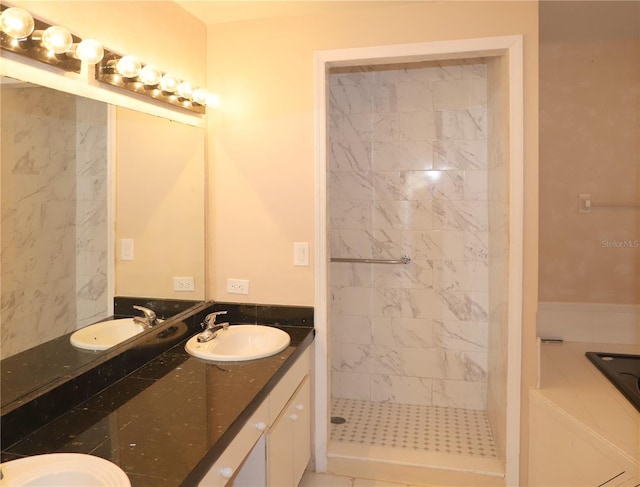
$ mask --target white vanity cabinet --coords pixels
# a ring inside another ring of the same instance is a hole
[[[310,347],[296,361],[274,388],[201,481],[198,486],[205,487],[254,487],[258,486],[279,487],[294,487],[298,485],[311,456],[311,429],[310,396]]]
[[[306,376],[293,396],[269,430],[267,437],[267,450],[268,454],[267,471],[268,486],[275,487],[294,487],[298,485],[310,458],[310,388],[308,375]]]

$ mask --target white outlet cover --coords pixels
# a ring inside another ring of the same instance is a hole
[[[238,294],[249,295],[249,281],[242,279],[233,279],[229,278],[227,281],[227,293],[234,294]]]
[[[195,291],[195,285],[193,277],[173,277],[173,287],[174,291],[179,292],[188,292]]]

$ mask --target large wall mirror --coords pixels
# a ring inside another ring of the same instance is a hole
[[[1,306],[0,310],[1,358],[5,360],[47,343],[53,343],[77,329],[113,315],[113,295],[196,300],[204,300],[204,178],[205,174],[204,129],[47,88],[4,77],[0,91],[1,157],[0,189],[1,212]],[[57,372],[50,358],[43,356],[43,363],[30,367],[34,390],[57,375],[70,375],[69,363],[84,367],[100,356],[101,352],[69,350],[75,355],[72,360],[56,359],[66,368]],[[174,292],[173,276],[194,278],[195,292]],[[134,260],[121,260],[119,243],[123,239],[134,240]],[[14,399],[4,389],[2,397],[3,407]]]

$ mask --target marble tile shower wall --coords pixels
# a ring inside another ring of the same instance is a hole
[[[486,64],[455,62],[444,64],[431,63],[364,68],[338,68],[330,73],[329,142],[329,241],[331,257],[397,259],[406,254],[412,259],[408,265],[332,263],[330,269],[331,305],[330,315],[332,382],[332,397],[474,409],[486,408],[488,313],[487,107]]]
[[[77,101],[76,150],[76,259],[76,308],[78,327],[93,323],[107,316],[109,303],[107,275],[108,261],[108,206],[107,141],[107,104],[79,97]]]
[[[2,90],[2,247],[1,252],[2,274],[1,306],[2,342],[2,359],[75,329],[77,320],[84,312],[82,307],[76,308],[83,291],[77,284],[79,274],[91,259],[76,259],[79,250],[101,244],[102,261],[91,261],[91,272],[106,272],[106,212],[100,229],[94,211],[87,214],[75,203],[86,194],[76,182],[76,174],[89,174],[95,159],[90,148],[96,148],[98,138],[106,139],[106,117],[102,122],[102,129],[88,128],[96,114],[86,110],[90,102],[81,101],[77,107],[75,96],[44,88],[10,88]],[[104,200],[98,206],[105,213],[106,205]],[[100,148],[106,158],[106,142]],[[78,114],[84,124],[77,124]],[[106,288],[105,284],[105,308],[106,313]]]

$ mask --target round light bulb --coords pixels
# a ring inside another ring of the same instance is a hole
[[[218,108],[220,104],[220,102],[219,95],[214,93],[209,93],[207,96],[206,103],[207,107],[214,108]]]
[[[184,99],[191,100],[193,97],[194,88],[192,84],[186,81],[184,81],[179,84],[177,88],[178,96]]]
[[[153,86],[157,85],[160,81],[162,74],[159,69],[152,65],[146,65],[141,69],[139,77],[143,84],[149,86]]]
[[[179,84],[179,80],[174,76],[170,74],[165,74],[160,81],[160,88],[165,92],[170,93],[174,93],[177,89]]]
[[[127,55],[119,59],[116,65],[116,71],[122,76],[126,78],[133,78],[137,77],[140,72],[141,68],[141,62],[134,56]]]
[[[76,56],[80,59],[90,64],[96,64],[102,60],[104,55],[104,50],[102,46],[99,42],[92,39],[85,39],[78,44],[76,48]]]
[[[193,91],[193,100],[194,102],[199,104],[200,105],[206,105],[206,102],[208,94],[207,90],[200,88],[199,88]]]
[[[45,48],[57,54],[62,54],[71,48],[73,41],[71,34],[67,29],[57,26],[50,26],[42,33],[42,43]]]
[[[22,39],[27,37],[34,31],[34,19],[26,10],[16,7],[10,7],[3,11],[0,17],[0,30],[7,35],[16,39]]]

